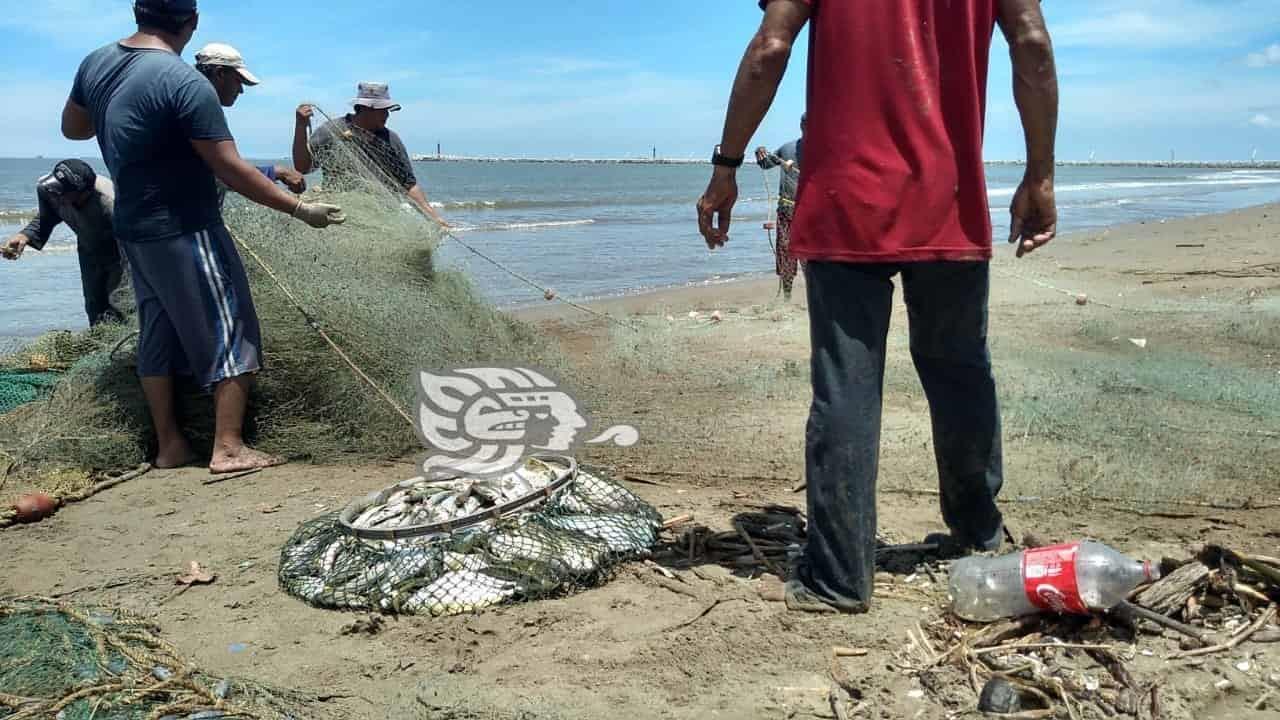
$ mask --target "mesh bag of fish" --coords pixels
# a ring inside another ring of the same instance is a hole
[[[647,556],[658,539],[663,520],[657,511],[630,491],[564,456],[533,456],[513,472],[488,478],[412,479],[357,501],[338,513],[328,514],[304,524],[284,546],[278,574],[285,591],[317,607],[416,615],[444,616],[467,613],[500,604],[559,596],[604,583],[618,564]]]

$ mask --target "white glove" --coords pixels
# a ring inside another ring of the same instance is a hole
[[[320,229],[328,226],[345,222],[345,218],[340,207],[332,205],[319,203],[300,203],[293,213],[293,217],[302,221],[314,228]]]

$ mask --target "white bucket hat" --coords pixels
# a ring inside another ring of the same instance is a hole
[[[378,82],[360,82],[358,86],[357,97],[350,102],[354,106],[363,106],[378,110],[386,109],[393,112],[400,110],[401,106],[390,99],[389,84]]]
[[[237,49],[229,45],[220,43],[210,43],[200,50],[195,57],[197,65],[222,66],[229,67],[236,70],[246,85],[254,86],[260,83],[259,79],[247,69],[242,55]]]

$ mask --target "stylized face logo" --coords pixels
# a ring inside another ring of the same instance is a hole
[[[481,476],[501,474],[515,468],[532,451],[570,453],[579,442],[579,432],[589,427],[589,422],[579,411],[576,399],[558,388],[558,384],[540,372],[522,368],[474,368],[457,370],[446,374],[420,373],[418,378],[419,404],[418,423],[423,440],[434,453],[425,460],[422,468],[427,477],[449,477],[463,474]],[[612,429],[591,443],[612,441],[626,448],[638,442],[638,432],[633,428],[622,426]]]

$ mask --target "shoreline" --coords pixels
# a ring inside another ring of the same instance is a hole
[[[765,305],[778,301],[777,279],[768,269],[723,279],[706,278],[685,283],[656,287],[615,295],[582,299],[569,299],[599,312],[624,316],[671,311],[676,308],[710,311],[740,306]],[[1133,235],[1135,239],[1158,244],[1159,236],[1186,240],[1199,229],[1213,232],[1219,224],[1231,224],[1258,216],[1280,218],[1280,198],[1273,202],[1222,212],[1188,216],[1165,220],[1157,219],[1067,232],[1033,258],[1051,258],[1054,262],[1086,264],[1086,260],[1102,260],[1099,241],[1111,235]],[[594,319],[570,306],[558,302],[499,306],[499,310],[527,322],[589,323]],[[0,332],[0,345],[34,338],[60,328],[53,328],[28,335]],[[1007,262],[1005,244],[997,239],[994,244],[994,267]],[[804,279],[802,273],[797,279],[793,302],[803,304]],[[1187,251],[1200,249],[1171,247],[1187,243],[1167,242],[1168,250],[1178,250],[1178,255],[1184,258],[1195,255]],[[1164,258],[1153,258],[1155,266],[1162,267]],[[73,256],[69,247],[64,254]]]
[[[1100,263],[1108,256],[1123,254],[1150,261],[1149,254],[1177,251],[1177,255],[1167,255],[1167,260],[1178,258],[1179,262],[1169,263],[1156,262],[1151,265],[1165,270],[1185,259],[1203,260],[1215,252],[1203,234],[1228,226],[1267,220],[1280,223],[1280,200],[1224,212],[1190,216],[1167,220],[1141,221],[1065,233],[1023,263],[1029,266],[1040,266],[1037,260],[1055,262],[1058,266],[1087,265],[1105,272],[1112,269]],[[575,301],[594,310],[608,314],[639,315],[681,308],[683,312],[723,310],[744,305],[766,305],[781,299],[776,295],[777,277],[766,271],[720,281],[707,280],[644,290],[636,293]],[[551,321],[564,323],[591,322],[592,318],[563,303],[516,306],[503,310],[520,319],[534,324]],[[993,268],[1013,263],[1012,248],[997,239],[994,243]],[[804,304],[804,278],[802,273],[798,276],[792,299],[793,304]],[[1106,241],[1112,236],[1122,236],[1129,240],[1126,245],[1108,247]],[[1189,244],[1201,247],[1178,247]]]
[[[524,164],[589,164],[636,165],[710,165],[709,160],[694,158],[584,158],[562,157],[509,157],[413,154],[410,161],[426,163],[501,163]],[[1058,160],[1055,167],[1088,167],[1111,168],[1133,167],[1144,168],[1248,170],[1280,170],[1280,161],[1199,161],[1195,160],[1179,161],[1152,161]],[[1013,159],[984,160],[984,166],[999,167],[1022,166],[1026,161]]]

